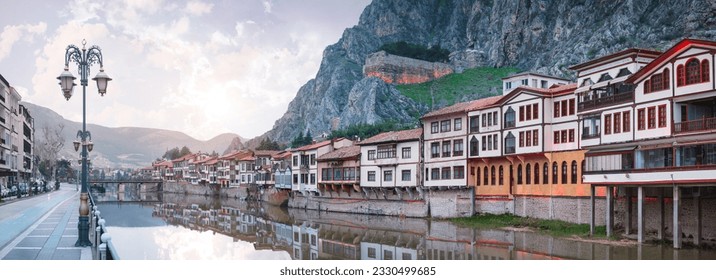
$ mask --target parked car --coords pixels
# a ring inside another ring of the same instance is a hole
[[[9,196],[10,194],[9,195],[10,190],[6,187],[4,185],[0,185],[0,197],[4,198]]]

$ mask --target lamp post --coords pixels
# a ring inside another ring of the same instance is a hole
[[[100,70],[98,74],[93,78],[97,83],[99,95],[103,96],[106,92],[107,85],[111,78],[104,73],[103,66],[103,58],[101,50],[98,46],[94,45],[87,49],[85,47],[87,41],[83,39],[81,51],[76,45],[70,45],[66,48],[65,59],[65,69],[58,78],[64,96],[68,101],[72,94],[75,85],[74,80],[76,79],[69,71],[69,66],[70,62],[75,62],[78,67],[78,72],[80,75],[80,80],[83,90],[83,115],[82,130],[78,131],[77,136],[81,141],[74,141],[74,147],[76,151],[82,146],[81,159],[82,157],[81,189],[79,213],[78,234],[78,239],[75,244],[76,247],[92,246],[89,237],[89,225],[88,182],[88,168],[87,163],[88,151],[92,150],[91,134],[86,129],[86,88],[88,84],[88,78],[91,64],[99,64]]]

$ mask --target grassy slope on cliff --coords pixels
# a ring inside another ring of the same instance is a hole
[[[501,94],[502,84],[501,79],[509,75],[519,72],[519,69],[510,67],[506,68],[480,67],[478,68],[468,69],[461,73],[456,73],[448,75],[436,80],[420,84],[404,85],[396,85],[396,88],[404,95],[422,104],[427,104],[429,108],[437,109],[441,107],[448,106],[458,102],[477,99]]]

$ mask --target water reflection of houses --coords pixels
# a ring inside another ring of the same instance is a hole
[[[181,206],[172,203],[156,204],[153,214],[172,224],[199,231],[210,231],[231,237],[236,241],[251,242],[256,250],[286,251],[293,259],[308,260],[324,259],[365,260],[491,260],[514,259],[614,259],[629,258],[630,251],[601,244],[592,244],[540,235],[536,233],[462,228],[449,222],[418,219],[336,213],[321,213],[304,210],[286,213],[283,209],[275,207],[258,207],[242,201],[236,207],[224,206],[219,209],[210,209],[202,204],[192,204]]]

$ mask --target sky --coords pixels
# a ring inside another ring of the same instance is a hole
[[[147,127],[181,131],[201,141],[229,131],[250,139],[270,130],[277,119],[281,117],[301,86],[316,75],[326,46],[337,42],[344,30],[357,24],[361,12],[370,0],[337,1],[333,0],[187,0],[74,0],[68,1],[26,0],[22,1],[3,1],[0,23],[0,72],[21,95],[23,100],[48,108],[73,121],[82,121],[82,86],[75,86],[73,97],[68,101],[63,97],[56,78],[63,71],[65,50],[70,43],[82,47],[82,39],[87,40],[87,48],[94,44],[102,49],[104,70],[112,79],[104,97],[100,97],[92,80],[87,88],[87,122],[112,127]],[[94,77],[99,69],[99,64],[90,67],[90,77]],[[70,71],[79,79],[76,64],[70,63]]]

